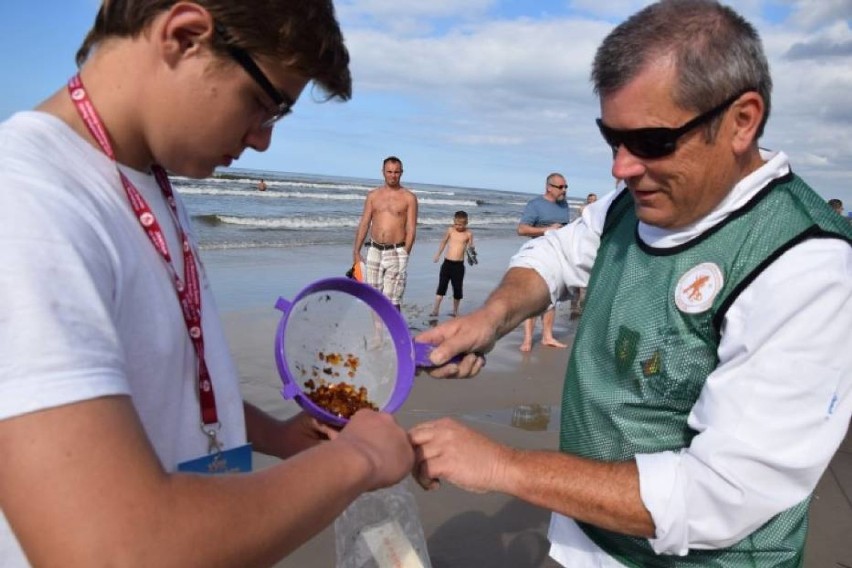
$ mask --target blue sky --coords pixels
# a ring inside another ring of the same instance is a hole
[[[235,167],[374,178],[379,178],[382,158],[393,153],[404,159],[405,181],[533,192],[542,192],[544,176],[553,170],[565,173],[574,196],[611,189],[610,154],[593,124],[599,110],[588,79],[593,50],[614,25],[649,2],[626,0],[428,0],[336,0],[337,11],[352,55],[356,94],[350,103],[315,103],[307,90],[292,114],[275,128],[272,146],[266,153],[246,152]],[[848,211],[852,203],[852,0],[734,0],[729,3],[754,23],[762,35],[775,82],[772,115],[761,145],[790,154],[793,166],[824,198],[840,197]],[[34,105],[62,86],[74,70],[73,56],[100,3],[93,0],[43,0],[33,3],[5,3],[0,12],[0,119]]]

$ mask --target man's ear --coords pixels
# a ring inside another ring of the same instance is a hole
[[[160,44],[163,55],[172,66],[182,57],[197,55],[205,43],[209,43],[214,31],[214,23],[212,15],[203,7],[197,4],[189,2],[178,2],[163,14],[155,27],[153,39]]]
[[[733,135],[731,140],[732,148],[736,154],[744,154],[752,148],[756,142],[757,133],[765,112],[765,104],[760,94],[755,91],[749,91],[741,96],[734,104],[731,110]]]

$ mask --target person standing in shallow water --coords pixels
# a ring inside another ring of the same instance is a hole
[[[538,238],[551,231],[565,226],[569,221],[570,212],[566,199],[568,185],[563,175],[559,173],[552,173],[547,176],[544,194],[529,201],[526,205],[517,229],[518,235],[533,238]],[[550,304],[541,316],[542,324],[542,345],[566,349],[567,345],[555,339],[553,332],[556,313],[555,304]],[[528,352],[532,350],[534,328],[536,317],[529,317],[523,323],[524,336],[520,348],[521,352]]]
[[[351,98],[349,59],[331,2],[323,0],[266,2],[113,0],[103,3],[78,55],[79,73],[33,111],[18,112],[0,125],[0,291],[4,304],[0,340],[0,449],[10,464],[0,475],[0,566],[267,566],[276,563],[334,520],[359,494],[396,483],[410,472],[414,454],[404,432],[389,414],[361,410],[340,433],[327,429],[302,413],[283,421],[242,400],[239,379],[180,195],[173,191],[166,172],[200,179],[233,162],[246,150],[264,151],[270,146],[273,125],[290,112],[309,80],[330,97]],[[260,472],[249,472],[252,449],[284,460]],[[214,476],[194,472],[244,472]]]
[[[571,302],[571,314],[572,318],[579,317],[582,313],[583,306],[585,302],[586,292],[586,287],[574,287]],[[589,205],[597,201],[598,197],[596,193],[589,193],[585,201],[579,208],[579,215],[582,215],[583,210]]]
[[[472,262],[475,258],[474,239],[472,231],[468,227],[469,217],[465,211],[458,211],[454,214],[453,225],[448,228],[440,243],[438,250],[434,256],[433,262],[438,262],[445,247],[447,251],[440,269],[439,280],[433,307],[430,317],[437,318],[442,301],[451,282],[453,291],[453,306],[452,317],[458,316],[460,303],[463,298],[463,282],[465,274],[465,257],[467,253]]]
[[[408,260],[416,238],[416,228],[418,213],[418,202],[415,194],[401,185],[403,170],[402,161],[393,155],[383,161],[382,173],[385,184],[367,193],[361,218],[357,228],[353,245],[353,265],[364,261],[366,268],[365,279],[366,283],[381,291],[400,310],[406,284]],[[365,256],[361,252],[362,246],[368,247]]]

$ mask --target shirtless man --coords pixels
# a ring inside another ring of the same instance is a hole
[[[393,155],[383,160],[383,171],[384,185],[373,190],[367,194],[361,219],[357,228],[353,249],[353,263],[365,262],[366,270],[365,279],[368,284],[383,292],[398,309],[400,309],[406,282],[406,272],[409,255],[415,240],[418,209],[418,203],[414,194],[400,185],[400,181],[403,171],[401,160]],[[360,250],[363,245],[368,247],[365,257],[362,257]],[[364,242],[369,230],[370,241]]]

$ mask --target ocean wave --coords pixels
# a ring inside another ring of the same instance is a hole
[[[326,190],[353,190],[365,192],[372,190],[374,186],[367,184],[336,182],[329,182],[294,180],[279,180],[267,178],[263,178],[268,188],[294,188]],[[242,177],[227,177],[218,176],[203,179],[203,184],[232,185],[244,185],[252,191],[257,191],[256,186],[260,178]],[[179,185],[190,185],[198,184],[200,180],[178,177],[171,178]]]
[[[212,214],[193,216],[193,221],[207,226],[226,225],[242,226],[246,228],[295,230],[304,229],[338,229],[342,227],[357,227],[359,218],[323,217],[302,218],[294,217],[277,217],[273,218],[243,217],[230,215]]]
[[[262,241],[241,241],[239,242],[227,242],[201,243],[198,248],[203,251],[210,250],[237,250],[263,248],[290,248],[331,244],[344,244],[342,243],[331,243],[316,241],[270,241],[266,242]]]
[[[412,192],[416,194],[433,195],[437,195],[452,196],[456,195],[456,192],[447,190],[446,191],[432,190],[428,190],[417,188],[409,188]]]
[[[267,190],[262,192],[254,190],[250,191],[235,189],[223,189],[204,187],[176,187],[178,193],[189,195],[230,196],[244,197],[249,196],[253,198],[268,199],[301,199],[332,200],[351,201],[364,199],[364,195],[357,194],[335,193],[316,193],[294,192],[287,192]]]
[[[488,227],[498,225],[517,225],[519,216],[497,216],[481,217],[471,216],[469,219],[469,226],[473,228],[480,227]],[[420,217],[417,224],[427,226],[444,225],[448,227],[452,224],[452,219],[447,215],[442,217]]]
[[[224,225],[240,226],[247,228],[292,230],[305,229],[337,229],[347,227],[356,227],[361,217],[321,216],[308,218],[302,217],[244,217],[232,215],[215,214],[193,215],[193,222],[209,227]],[[473,227],[484,227],[517,224],[518,218],[514,216],[491,216],[487,217],[471,217],[469,225]],[[421,216],[418,220],[418,226],[450,226],[452,220],[447,216]]]
[[[279,180],[268,178],[263,178],[267,186],[267,191],[277,188],[286,189],[290,188],[325,191],[357,191],[365,194],[378,186],[374,184],[367,184],[336,182],[315,182],[300,180]],[[217,176],[202,180],[204,185],[234,185],[245,186],[245,188],[234,190],[242,192],[248,191],[257,192],[256,186],[260,178],[229,176]],[[172,179],[180,192],[185,188],[200,189],[199,180],[173,175]],[[414,193],[420,195],[454,196],[457,192],[449,190],[440,190],[408,187]],[[212,191],[218,192],[223,190],[216,189]]]
[[[458,207],[464,206],[467,207],[478,207],[484,203],[480,200],[449,199],[419,198],[418,199],[418,204],[443,205]]]
[[[328,193],[293,191],[278,191],[271,189],[264,191],[196,186],[177,186],[176,190],[183,195],[229,196],[258,198],[263,199],[295,199],[341,201],[361,201],[365,200],[365,195],[349,193]],[[418,202],[422,204],[451,206],[456,207],[477,207],[485,203],[481,200],[459,199],[439,199],[427,197],[419,197]]]

